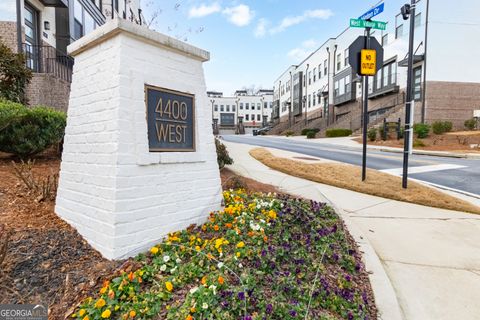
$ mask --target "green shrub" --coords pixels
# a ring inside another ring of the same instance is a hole
[[[344,137],[349,136],[352,134],[352,130],[348,129],[328,129],[326,132],[326,137]]]
[[[25,60],[25,56],[22,54],[16,54],[8,47],[0,41],[0,98],[4,98],[12,101],[24,103],[26,102],[24,93],[26,85],[30,82],[32,75],[31,70],[26,67]]]
[[[416,125],[415,123],[413,129],[415,134],[416,134],[419,139],[427,138],[429,134],[430,130],[430,126],[427,124],[417,123]]]
[[[446,132],[450,132],[451,131],[453,126],[451,121],[437,121],[432,124],[432,129],[433,133],[438,135],[442,134]]]
[[[474,130],[476,126],[476,121],[473,117],[472,119],[469,119],[464,122],[464,125],[467,130]]]
[[[374,141],[376,140],[377,134],[377,129],[375,128],[370,128],[368,131],[367,135],[369,140],[373,142]]]
[[[301,131],[301,135],[306,135],[309,133],[307,132],[313,131],[311,132],[317,133],[321,130],[317,128],[306,128]]]
[[[226,165],[228,165],[233,164],[233,160],[229,155],[228,151],[225,145],[217,138],[215,138],[216,151],[217,155],[217,161],[219,168],[220,169],[221,169]]]
[[[289,137],[294,135],[294,132],[290,130],[285,132],[285,136]]]
[[[308,131],[306,135],[307,139],[311,139],[316,137],[316,132],[312,130],[310,131]]]
[[[414,148],[419,147],[424,147],[426,146],[424,142],[422,140],[418,139],[414,139],[413,144],[413,146]]]
[[[4,152],[11,153],[22,158],[27,158],[43,151],[49,147],[59,142],[63,139],[66,122],[66,113],[50,108],[41,106],[33,108],[29,108],[23,105],[3,100],[0,100],[0,151]]]

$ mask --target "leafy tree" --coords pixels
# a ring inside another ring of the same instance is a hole
[[[22,103],[26,103],[25,94],[24,94],[26,85],[30,82],[32,75],[31,71],[26,67],[25,60],[25,56],[22,54],[15,54],[10,48],[0,41],[0,96],[8,100]]]

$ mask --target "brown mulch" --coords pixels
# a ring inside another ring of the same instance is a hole
[[[442,151],[455,152],[480,153],[480,131],[460,131],[458,132],[451,132],[440,135],[430,134],[427,138],[421,139],[415,139],[420,140],[425,144],[425,147],[413,147],[419,150]],[[403,139],[398,140],[391,136],[391,138],[385,141],[381,140],[377,140],[373,142],[368,141],[369,146],[370,145],[403,148]],[[353,140],[362,143],[362,138],[360,137]],[[475,148],[472,148],[471,145],[479,145]]]
[[[255,180],[243,177],[236,174],[226,166],[220,172],[222,184],[222,188],[225,190],[230,189],[237,189],[242,188],[249,192],[274,193],[282,194],[282,192],[274,186],[262,183]]]
[[[58,217],[54,212],[54,201],[37,202],[13,173],[12,158],[4,154],[0,154],[0,224],[5,226],[5,230],[0,229],[0,241],[7,232],[12,233],[7,245],[6,256],[0,267],[0,303],[41,303],[49,305],[49,319],[63,319],[65,314],[77,298],[88,295],[98,284],[102,277],[113,273],[118,269],[122,261],[111,262],[104,258],[85,241],[73,228]],[[59,171],[60,161],[48,153],[37,158],[35,164],[34,173],[39,176],[46,176]]]

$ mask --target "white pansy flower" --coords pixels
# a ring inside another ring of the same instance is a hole
[[[190,289],[190,294],[194,294],[198,289],[198,287],[193,287],[195,288]]]
[[[165,264],[161,266],[160,269],[162,272],[166,270],[167,268],[167,267]]]
[[[177,266],[176,266],[170,270],[170,273],[174,273],[177,268]]]
[[[212,285],[208,287],[210,288],[208,289],[212,290],[214,295],[216,295],[216,288],[218,288],[214,285]]]
[[[204,309],[208,309],[208,304],[207,303],[203,303],[202,308]]]
[[[164,263],[165,262],[168,262],[170,259],[171,258],[167,255],[166,254],[163,258]]]
[[[218,269],[220,269],[224,266],[223,262],[219,262],[217,265]]]
[[[239,265],[239,268],[243,268],[243,267],[242,263],[239,263],[238,267]]]
[[[179,258],[177,258],[176,261],[176,263],[181,263],[182,260]]]

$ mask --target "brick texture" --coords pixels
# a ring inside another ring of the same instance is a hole
[[[473,110],[480,109],[480,83],[441,82],[439,81],[427,81],[426,110],[426,121],[430,123],[439,120],[445,120],[452,121],[455,129],[464,129],[464,121],[473,117]]]
[[[17,27],[16,22],[6,21],[0,21],[0,40],[15,52],[18,52],[17,29]]]
[[[178,50],[170,50],[124,32],[120,32],[112,38],[100,41],[94,46],[76,55],[64,147],[56,206],[56,213],[71,224],[97,249],[107,258],[116,259],[134,255],[147,249],[168,233],[206,220],[210,211],[219,209],[221,201],[221,186],[211,125],[211,111],[207,97],[202,62]],[[144,88],[146,84],[195,94],[196,118],[196,152],[149,153],[148,148],[145,97]],[[106,25],[93,32],[104,32]]]
[[[68,102],[70,90],[70,84],[69,82],[58,78],[49,73],[33,73],[33,76],[29,85],[27,85],[25,93],[27,98],[28,104],[33,106],[40,105],[45,105],[61,110],[66,111],[68,107]]]

